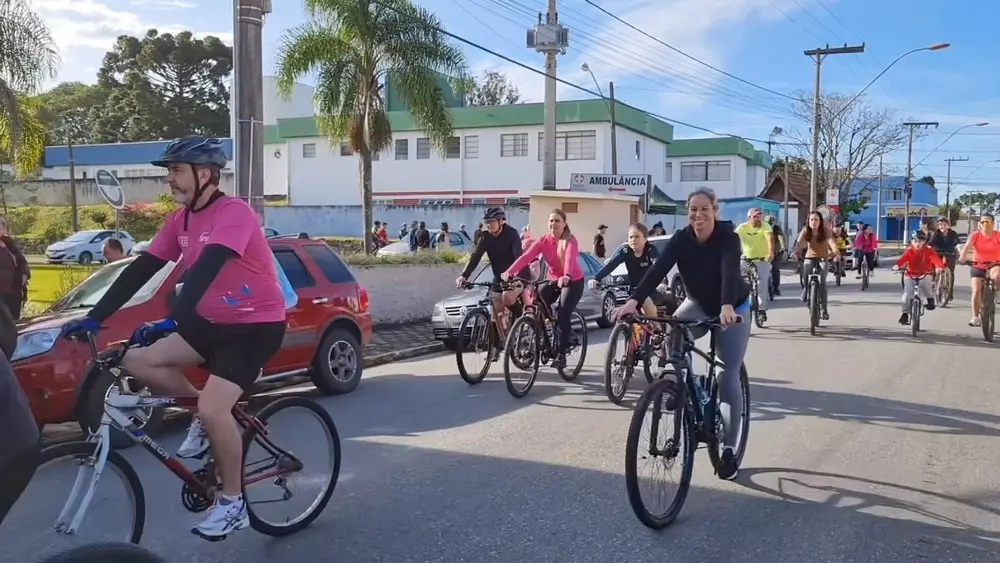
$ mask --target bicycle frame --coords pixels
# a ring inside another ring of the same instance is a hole
[[[701,390],[710,393],[715,381],[716,373],[715,349],[716,343],[715,331],[710,328],[710,352],[706,354],[696,347],[691,327],[675,325],[671,331],[668,347],[670,351],[669,363],[684,374],[684,396],[681,400],[692,405],[696,426],[699,431],[701,441],[708,442],[714,437],[716,431],[714,421],[716,416],[714,401],[710,400],[702,406],[696,376],[691,369],[691,353],[695,354],[708,361],[709,367],[704,386]],[[651,450],[655,450],[658,439],[658,424],[651,427]],[[659,402],[654,409],[655,418],[659,419]],[[706,421],[713,421],[712,425],[705,425]],[[680,428],[677,424],[674,432],[679,432]]]
[[[196,493],[210,500],[215,492],[134,423],[124,411],[145,407],[162,407],[173,406],[191,408],[197,407],[198,397],[144,397],[133,395],[121,395],[119,391],[111,393],[105,400],[105,407],[99,429],[88,437],[87,441],[97,444],[95,449],[96,459],[89,467],[93,473],[88,480],[85,476],[88,467],[80,467],[68,498],[57,519],[56,530],[68,535],[74,534],[82,523],[104,470],[112,447],[110,437],[112,427],[122,431],[135,443],[140,445],[149,452]],[[268,437],[268,431],[257,419],[243,411],[238,404],[233,407],[232,414],[243,431],[251,427],[256,431],[254,440],[272,455],[288,457],[301,464],[298,458],[273,444]],[[99,359],[93,338],[89,342],[98,368],[110,371],[118,382],[123,374],[121,368],[113,364],[115,360]],[[244,476],[243,486],[283,475],[288,472],[287,468],[279,468],[274,471],[255,476],[249,480]],[[71,521],[66,523],[75,505],[76,509]],[[82,491],[84,496],[76,503]],[[118,386],[111,388],[118,391]]]

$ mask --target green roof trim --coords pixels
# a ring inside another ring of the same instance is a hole
[[[482,107],[459,107],[450,109],[454,127],[459,129],[522,126],[537,126],[543,124],[544,105],[539,103]],[[616,104],[616,122],[618,126],[669,144],[673,142],[673,126],[661,120],[622,104]],[[608,107],[603,100],[559,101],[557,107],[557,123],[610,122]],[[277,134],[280,139],[320,137],[314,116],[298,118],[279,119],[277,123]],[[423,130],[413,119],[409,112],[399,111],[387,112],[391,130],[398,132]]]
[[[688,139],[676,140],[667,147],[667,157],[692,157],[715,156],[725,156],[738,155],[749,163],[767,168],[771,168],[771,158],[766,151],[759,151],[749,142],[744,139],[736,137],[722,137],[718,138]]]
[[[263,129],[264,145],[272,144],[282,144],[283,140],[278,133],[278,125],[274,124],[270,125],[265,125]]]

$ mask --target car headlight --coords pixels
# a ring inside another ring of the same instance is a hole
[[[61,332],[62,328],[39,330],[26,332],[18,335],[15,352],[11,358],[12,362],[42,354],[47,352],[53,347]]]
[[[434,317],[443,317],[444,315],[444,308],[439,304],[435,304],[433,308],[432,315]]]

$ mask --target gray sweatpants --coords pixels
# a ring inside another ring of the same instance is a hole
[[[716,335],[716,354],[724,367],[718,376],[719,380],[721,411],[724,427],[724,446],[736,448],[739,443],[740,422],[743,416],[743,398],[739,378],[740,369],[743,363],[751,331],[752,320],[748,317],[749,307],[747,303],[735,312],[744,317],[743,322],[718,331]],[[679,306],[674,316],[681,319],[700,319],[706,316],[700,305],[689,297]],[[695,338],[701,338],[707,331],[693,331]],[[766,291],[766,285],[760,286]]]

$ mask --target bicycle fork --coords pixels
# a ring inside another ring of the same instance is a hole
[[[66,535],[73,535],[80,527],[95,493],[97,485],[103,473],[110,450],[110,433],[111,417],[106,411],[102,417],[100,429],[89,437],[88,441],[96,442],[96,457],[91,457],[81,462],[71,491],[55,523],[55,530]]]

